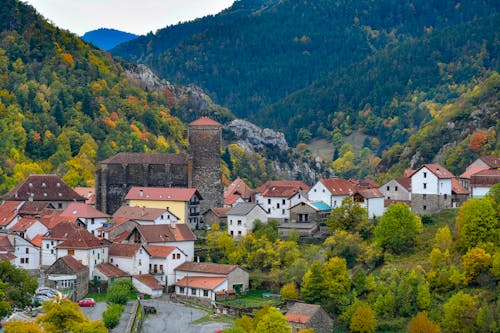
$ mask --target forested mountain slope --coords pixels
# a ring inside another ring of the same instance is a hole
[[[86,32],[82,37],[83,40],[96,46],[104,50],[109,50],[114,47],[122,43],[129,41],[138,37],[137,35],[117,30],[115,29],[102,28]]]

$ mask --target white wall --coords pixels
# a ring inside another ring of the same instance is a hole
[[[194,296],[192,293],[192,288],[188,287],[183,287],[184,289],[182,293],[181,290],[182,287],[176,286],[175,288],[176,294],[181,295],[192,297],[205,298],[210,299],[215,302],[215,293],[219,291],[229,290],[228,289],[228,281],[226,280],[223,282],[218,286],[212,290],[208,290],[208,296],[204,296],[203,289],[199,288],[195,288],[196,290]]]
[[[489,192],[490,188],[491,187],[471,187],[471,194],[472,198],[482,198]]]
[[[153,298],[159,297],[163,295],[163,290],[153,290],[149,287],[144,284],[138,280],[134,278],[132,278],[132,282],[133,286],[137,289],[138,292],[149,295]]]
[[[40,268],[40,249],[29,242],[18,236],[15,236],[14,244],[13,245],[15,250],[14,254],[16,257],[13,263],[17,266],[28,270],[35,270]]]
[[[63,241],[53,240],[47,240],[43,239],[42,241],[41,254],[41,265],[44,266],[49,266],[51,265],[55,262],[58,257],[57,256],[57,251],[55,248],[58,244],[62,242]]]
[[[442,195],[451,195],[451,179],[440,179],[429,170],[425,166],[413,174],[411,178],[412,189],[412,193],[417,194]]]
[[[132,275],[149,274],[149,255],[145,249],[141,247],[135,254],[134,256],[130,257],[113,256],[109,256],[109,263]]]
[[[95,266],[102,263],[107,263],[108,259],[108,247],[99,247],[101,248],[83,249],[74,249],[73,257],[89,268],[89,279],[92,279],[93,277]],[[60,258],[69,254],[69,249],[63,248],[65,249],[57,249],[57,258]]]
[[[228,215],[228,233],[234,237],[240,237],[245,235],[254,228],[254,221],[258,219],[265,224],[268,220],[269,215],[268,215],[258,206],[257,206],[245,216]]]

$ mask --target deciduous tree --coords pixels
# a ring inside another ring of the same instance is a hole
[[[441,330],[438,324],[434,323],[433,321],[429,319],[426,312],[419,312],[416,316],[412,318],[408,324],[408,333],[441,333]]]
[[[478,245],[480,242],[492,242],[498,245],[498,229],[500,221],[498,219],[490,200],[482,198],[484,199],[470,199],[460,207],[456,220],[456,225],[457,233],[461,247],[466,250]]]

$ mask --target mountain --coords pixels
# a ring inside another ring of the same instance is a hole
[[[498,2],[477,0],[457,2],[372,0],[251,1],[241,0],[220,14],[166,28],[161,31],[121,45],[110,52],[115,55],[147,64],[162,77],[177,83],[194,83],[204,89],[216,102],[229,108],[238,116],[284,131],[290,143],[294,144],[318,137],[330,138],[337,131],[346,136],[356,129],[370,136],[376,136],[381,143],[377,149],[379,153],[395,142],[403,142],[424,122],[431,118],[427,110],[407,110],[406,99],[412,94],[429,93],[423,100],[436,99],[441,102],[456,98],[459,94],[451,89],[441,91],[446,84],[462,86],[484,76],[489,70],[498,70]],[[421,53],[431,57],[429,62]]]
[[[134,34],[113,29],[103,28],[98,29],[90,31],[85,33],[81,38],[85,41],[94,45],[105,51],[109,50],[113,48],[122,43],[135,39],[140,36]]]

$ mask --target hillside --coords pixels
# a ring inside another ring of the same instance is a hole
[[[90,31],[85,33],[81,38],[85,41],[92,44],[101,49],[106,51],[111,49],[122,43],[127,42],[134,39],[138,37],[137,35],[130,33],[121,31],[114,29],[101,28],[99,29]]]
[[[218,15],[166,28],[158,32],[124,44],[113,50],[112,54],[147,64],[163,77],[174,82],[194,83],[205,89],[216,102],[230,108],[236,115],[268,126],[271,119],[272,128],[286,130],[287,139],[293,144],[306,139],[298,133],[301,128],[310,132],[312,137],[329,137],[340,120],[345,126],[344,135],[348,135],[350,126],[360,127],[367,103],[377,117],[367,122],[379,128],[365,130],[369,132],[379,131],[384,121],[393,123],[396,116],[405,120],[407,110],[403,107],[391,108],[391,101],[408,97],[407,91],[425,93],[436,87],[433,83],[441,70],[443,76],[450,75],[446,83],[464,83],[492,68],[497,69],[498,17],[498,3],[493,1],[442,2],[385,0],[376,2],[367,0],[345,1],[321,0],[299,2],[290,0],[278,1],[247,1],[243,0]],[[402,141],[428,116],[425,111],[409,115],[407,123],[396,126],[398,133],[378,136],[388,142],[382,142],[382,147],[389,145],[391,140]],[[459,95],[453,91],[433,91],[426,98],[450,99]],[[415,64],[418,69],[413,76],[408,73]],[[484,38],[485,53],[481,53]],[[474,71],[462,71],[463,66]],[[483,61],[476,62],[479,54]],[[419,54],[426,51],[426,57]],[[442,80],[436,86],[443,86]],[[361,90],[357,83],[361,80]]]

